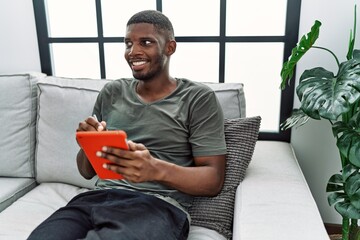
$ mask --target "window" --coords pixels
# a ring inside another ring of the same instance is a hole
[[[279,126],[291,113],[293,102],[293,86],[283,91],[280,90],[280,71],[283,63],[289,56],[298,39],[298,30],[301,0],[195,0],[135,0],[131,1],[105,0],[33,0],[38,36],[42,71],[46,74],[69,77],[109,78],[132,77],[131,72],[124,59],[124,37],[126,22],[134,13],[146,9],[156,9],[167,15],[173,23],[178,44],[177,51],[173,56],[170,71],[172,76],[188,78],[195,81],[212,82],[244,82],[247,104],[247,116],[262,115],[260,139],[290,141],[290,131],[283,132],[279,130]]]

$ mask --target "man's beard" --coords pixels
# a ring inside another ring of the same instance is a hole
[[[139,72],[134,72],[133,70],[133,76],[134,78],[139,80],[146,81],[152,79],[156,76],[160,74],[162,71],[162,67],[164,66],[164,62],[165,60],[163,56],[159,56],[159,57],[155,59],[154,64],[155,62],[154,66],[157,68],[152,68],[147,72],[143,73]]]

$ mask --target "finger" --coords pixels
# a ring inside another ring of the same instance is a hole
[[[104,126],[99,122],[95,116],[91,116],[89,117],[84,121],[93,128],[96,130],[94,131],[102,131],[104,130]]]
[[[136,144],[132,141],[130,140],[126,143],[128,143],[129,149],[131,151],[135,151],[136,149]]]
[[[105,121],[101,121],[100,123],[102,126],[104,131],[105,129],[106,131],[106,122]]]
[[[98,151],[96,152],[96,156],[106,159],[115,164],[119,165],[126,166],[126,163],[129,159],[123,156],[126,155],[121,153],[124,151],[120,150],[118,152],[118,149],[114,148],[103,147],[102,150],[103,151]]]
[[[132,151],[141,150],[145,150],[147,149],[143,144],[139,143],[134,143],[134,142],[130,140],[128,141],[129,149]]]
[[[78,127],[76,131],[96,131],[96,127],[95,129],[92,125],[88,124],[86,120],[85,120],[81,122],[79,122]]]
[[[87,121],[89,121],[89,125],[90,124],[95,127],[96,130],[99,131],[103,131],[104,129],[103,125],[99,122],[95,114],[92,116],[87,118]]]

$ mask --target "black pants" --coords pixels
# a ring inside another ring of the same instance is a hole
[[[28,239],[35,240],[71,240],[75,239],[134,240],[170,240],[174,239],[183,240],[187,239],[189,228],[186,214],[176,207],[156,197],[134,191],[111,189],[113,190],[99,190],[91,191],[80,194],[72,199],[66,206],[58,210],[35,229],[31,234]]]

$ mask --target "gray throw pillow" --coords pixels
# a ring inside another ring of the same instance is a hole
[[[255,117],[232,119],[225,119],[224,125],[225,129],[225,136],[227,148],[225,181],[221,192],[216,197],[195,197],[192,206],[189,210],[192,220],[191,225],[204,227],[215,230],[226,237],[227,239],[231,239],[232,233],[233,214],[236,190],[240,182],[244,179],[246,170],[252,158],[260,127],[261,117],[257,116]]]

